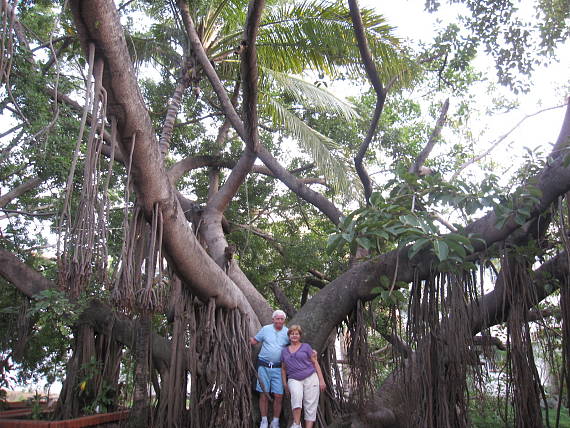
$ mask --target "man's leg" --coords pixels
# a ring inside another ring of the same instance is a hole
[[[283,389],[281,373],[281,368],[271,368],[271,389],[274,394],[273,407],[273,418],[271,423],[270,428],[280,428],[279,420],[282,408],[282,404],[284,389]]]
[[[281,394],[274,394],[273,411],[273,417],[275,418],[279,418],[281,413],[282,407],[283,395]]]
[[[258,382],[256,386],[256,391],[260,392],[259,405],[260,412],[261,418],[260,428],[267,428],[269,425],[267,417],[268,413],[268,397],[270,382],[270,378],[265,367],[260,366],[258,369]],[[263,383],[263,388],[260,383],[260,382]]]
[[[266,394],[264,393],[260,393],[259,403],[260,413],[262,417],[267,417],[268,413],[268,398]]]

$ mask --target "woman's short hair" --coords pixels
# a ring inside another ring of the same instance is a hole
[[[288,337],[293,331],[297,331],[302,338],[303,332],[303,331],[300,325],[295,324],[288,327],[288,333],[287,331]]]

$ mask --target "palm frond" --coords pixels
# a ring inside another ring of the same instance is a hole
[[[353,175],[350,170],[347,163],[343,163],[339,158],[331,153],[331,149],[338,147],[335,142],[307,125],[298,117],[277,101],[268,97],[261,93],[260,102],[271,116],[274,123],[283,128],[296,140],[304,150],[308,152],[315,163],[318,169],[325,177],[335,191],[345,194],[352,194],[354,191],[353,181],[350,179]]]
[[[359,119],[358,115],[350,103],[340,99],[326,90],[319,87],[300,78],[266,68],[260,68],[262,73],[267,76],[283,91],[297,101],[303,104],[308,104],[322,112],[327,112],[340,115],[347,120]]]
[[[203,20],[204,30],[203,41],[207,48],[216,43],[215,36],[219,34],[225,36],[229,34],[241,34],[243,31],[243,26],[246,20],[248,0],[220,0],[212,2],[209,6],[209,10],[205,12]]]
[[[260,28],[258,47],[260,63],[274,70],[296,74],[300,74],[308,67],[334,76],[345,72],[362,74],[360,56],[356,43],[348,9],[340,2],[308,2],[283,4],[269,9]],[[398,39],[392,34],[392,27],[388,25],[383,17],[363,8],[362,15],[372,53],[375,58],[380,59],[382,64],[395,66],[401,64]]]
[[[166,64],[177,64],[181,63],[181,57],[171,46],[167,41],[156,40],[155,38],[136,35],[126,35],[127,44],[131,57],[137,66],[139,65],[156,61],[163,65]]]

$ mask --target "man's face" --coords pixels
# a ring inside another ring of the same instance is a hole
[[[276,315],[272,318],[274,327],[277,330],[281,330],[283,326],[285,321],[285,317],[282,315]]]

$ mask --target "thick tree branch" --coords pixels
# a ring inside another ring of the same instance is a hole
[[[300,180],[285,169],[264,146],[260,144],[258,155],[265,165],[270,169],[274,176],[284,183],[287,187],[301,198],[316,207],[336,225],[339,222],[342,215],[341,211],[336,208],[333,203],[321,194],[314,191],[303,184]]]
[[[507,349],[505,344],[498,338],[492,336],[485,335],[481,336],[476,336],[473,338],[473,342],[475,345],[482,346],[493,346],[497,347],[497,349],[504,351]]]
[[[390,252],[357,265],[338,277],[318,293],[301,308],[294,319],[307,326],[306,338],[318,348],[324,345],[329,334],[351,310],[358,299],[368,299],[372,289],[377,286],[378,278],[384,275],[397,281],[410,282],[415,278],[428,278],[432,264],[436,261],[434,255],[424,251],[411,260],[408,256],[409,246],[403,249]],[[531,219],[539,216],[560,196],[570,190],[570,168],[565,165],[564,158],[559,151],[558,156],[537,175],[528,181],[541,191],[542,195],[539,202],[531,208]],[[466,236],[473,234],[483,241],[472,241],[475,252],[483,251],[491,245],[504,240],[520,227],[512,217],[500,229],[496,227],[497,217],[493,211],[469,225],[461,232]],[[558,141],[561,145],[568,141],[570,130],[570,115],[567,111]],[[314,324],[318,318],[320,323],[318,327]],[[558,150],[558,142],[553,150]],[[558,153],[553,152],[552,157]]]
[[[242,46],[241,72],[243,81],[243,111],[245,130],[247,136],[245,141],[248,149],[255,153],[259,145],[258,124],[258,114],[257,110],[258,100],[258,71],[256,41],[259,29],[262,11],[265,5],[265,0],[250,0],[249,4],[246,24]]]
[[[22,183],[16,187],[0,197],[0,208],[3,208],[12,201],[30,190],[35,188],[44,181],[39,177],[35,177],[31,179]]]
[[[202,156],[197,156],[185,158],[177,162],[168,170],[168,174],[170,181],[174,184],[180,180],[184,175],[193,170],[204,167],[225,168],[231,169],[235,167],[237,161],[222,158],[221,156],[216,156],[204,155]]]
[[[432,132],[427,143],[423,149],[418,157],[410,168],[409,173],[417,175],[419,174],[420,168],[424,164],[440,136],[442,128],[444,124],[446,119],[449,106],[449,99],[446,99],[440,111],[440,115]]]
[[[375,91],[377,98],[375,108],[367,134],[364,140],[360,146],[357,154],[354,159],[356,171],[363,185],[366,204],[370,204],[369,200],[372,193],[372,187],[370,178],[363,164],[364,157],[376,130],[383,108],[387,94],[382,84],[369,48],[360,11],[357,0],[349,0],[350,15],[353,25],[355,35],[360,53],[366,73]]]
[[[279,304],[279,307],[285,311],[288,317],[288,318],[292,318],[296,314],[296,310],[288,298],[280,287],[275,282],[271,282],[270,286]]]

